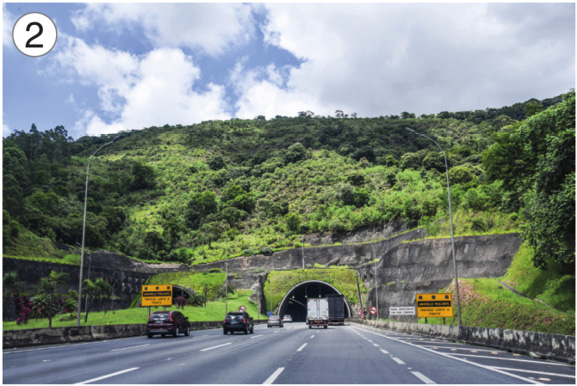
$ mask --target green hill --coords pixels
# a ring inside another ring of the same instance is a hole
[[[87,248],[116,250],[142,260],[175,261],[196,264],[243,254],[270,253],[276,249],[297,246],[302,234],[352,231],[400,220],[411,227],[424,226],[434,235],[448,234],[448,211],[444,156],[433,143],[404,129],[408,127],[434,139],[445,150],[450,170],[451,194],[456,234],[495,233],[518,230],[534,250],[533,265],[543,269],[552,264],[560,265],[562,274],[574,274],[575,238],[575,148],[575,93],[571,92],[564,96],[542,101],[533,100],[503,108],[416,117],[412,114],[371,118],[349,117],[340,112],[334,117],[319,117],[310,112],[300,112],[297,117],[257,118],[250,120],[209,121],[187,126],[165,126],[121,133],[121,138],[103,148],[91,162],[87,207],[86,240]],[[51,259],[75,253],[81,240],[86,169],[90,155],[117,135],[71,139],[62,126],[41,132],[33,125],[29,132],[18,131],[4,139],[3,152],[3,253],[14,256],[46,257],[46,243],[72,248],[66,252],[52,248]]]

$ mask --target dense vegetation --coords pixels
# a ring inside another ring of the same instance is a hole
[[[137,258],[195,263],[221,259],[240,254],[271,253],[276,249],[298,245],[302,234],[354,230],[396,221],[427,227],[434,234],[446,234],[448,207],[443,153],[431,142],[406,130],[405,126],[435,139],[445,151],[450,169],[451,196],[457,234],[522,230],[522,237],[534,248],[534,265],[544,269],[554,262],[566,272],[574,272],[575,244],[575,95],[573,91],[564,96],[543,101],[532,100],[509,107],[417,117],[412,113],[374,118],[361,118],[338,111],[335,117],[320,117],[311,112],[300,112],[297,117],[256,118],[252,120],[209,121],[189,126],[164,126],[123,133],[121,138],[101,150],[91,163],[87,205],[86,244],[89,248],[109,248]],[[62,126],[42,132],[33,125],[29,132],[18,131],[3,140],[3,241],[5,254],[19,256],[36,255],[29,245],[49,240],[75,247],[81,242],[86,168],[90,156],[114,136],[71,138]]]

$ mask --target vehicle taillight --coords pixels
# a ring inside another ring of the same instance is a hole
[[[171,312],[169,315],[169,318],[172,323],[173,321],[174,323],[173,317]]]
[[[247,323],[246,319],[243,319],[243,323],[246,324]]]

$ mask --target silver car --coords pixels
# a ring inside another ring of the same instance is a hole
[[[281,328],[283,327],[283,321],[279,316],[273,315],[274,316],[270,316],[267,323],[267,327],[269,328],[273,326],[277,326]]]
[[[292,321],[292,316],[287,314],[283,316],[283,323],[290,322],[288,323],[292,323],[293,319]]]

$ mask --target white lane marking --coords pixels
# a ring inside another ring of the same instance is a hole
[[[373,342],[373,346],[378,347],[379,347],[379,345],[374,343]]]
[[[262,384],[272,384],[276,379],[284,370],[285,369],[284,367],[280,367]]]
[[[430,379],[419,372],[413,371],[412,372],[413,376],[414,375],[425,383],[428,384],[435,384],[435,382]]]
[[[315,338],[315,335],[313,335],[310,337],[311,339]]]
[[[298,350],[297,348],[297,352],[301,352],[308,344],[309,343],[304,343]]]
[[[538,371],[530,370],[526,370],[510,368],[496,367],[492,367],[495,369],[523,372],[528,373],[534,373],[542,375],[556,376],[559,377],[572,378],[576,378],[576,376],[575,375],[563,374],[553,373]]]
[[[199,351],[203,352],[222,347],[232,344],[233,343],[225,343],[227,344],[223,344],[207,348],[200,350]]]
[[[517,375],[488,366],[487,366],[474,362],[465,359],[461,359],[454,356],[456,354],[447,354],[437,351],[429,349],[425,347],[401,340],[397,339],[371,331],[362,329],[365,332],[370,333],[378,336],[415,347],[449,358],[459,361],[474,365],[479,367],[515,378],[523,380],[523,381],[535,384],[542,384],[542,383],[529,378],[522,377]],[[357,327],[350,327],[353,328],[359,328]]]
[[[383,349],[379,350],[384,354],[389,354],[389,352]]]
[[[81,382],[77,383],[78,384],[84,384],[98,381],[104,379],[108,378],[125,373],[139,369],[139,367],[134,367],[136,368],[132,368],[121,371],[106,375],[96,378]]]
[[[468,357],[488,359],[501,360],[513,361],[518,362],[526,362],[539,365],[548,365],[563,366],[567,366],[565,365],[560,363],[546,362],[542,362],[533,360],[529,360],[513,358],[506,358],[495,356],[486,356],[470,354],[464,354],[450,353],[449,355],[453,356]]]
[[[394,357],[390,358],[392,359],[396,362],[401,365],[405,365],[406,363],[401,360],[401,359]]]
[[[256,335],[252,337],[250,338],[252,339],[263,336],[264,335]]]
[[[118,349],[114,349],[110,350],[110,352],[121,351],[122,351],[130,349],[143,347],[151,345],[149,344],[143,344],[145,345],[134,346],[123,348]]]

